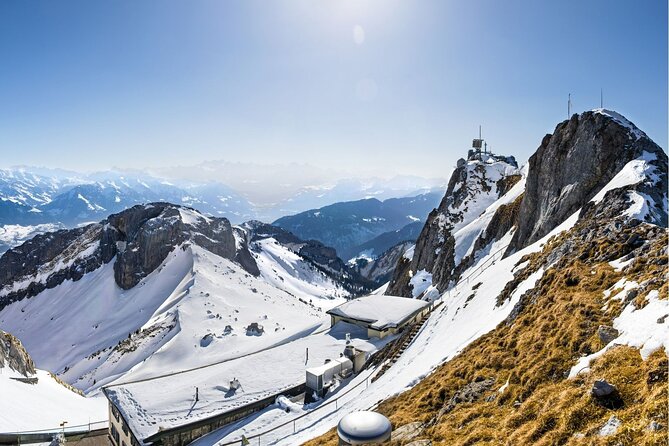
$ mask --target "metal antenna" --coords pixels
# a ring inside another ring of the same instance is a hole
[[[569,92],[568,97],[568,112],[567,119],[570,119],[571,115],[571,95]]]

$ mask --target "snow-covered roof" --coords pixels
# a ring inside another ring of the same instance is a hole
[[[381,330],[399,325],[427,306],[430,302],[414,299],[394,296],[380,295],[370,295],[351,300],[332,309],[327,312],[329,314],[358,321],[369,323],[372,328]]]
[[[105,392],[109,400],[117,407],[140,441],[145,440],[163,431],[167,431],[230,412],[263,399],[274,396],[303,383],[305,379],[305,369],[322,365],[326,359],[336,360],[346,347],[346,334],[350,332],[354,347],[372,351],[386,344],[384,340],[366,340],[366,330],[351,324],[339,323],[324,333],[308,336],[264,351],[189,371],[147,380],[107,387]],[[229,382],[236,377],[242,386],[238,391],[231,391]],[[194,398],[196,386],[200,394],[197,403]],[[305,350],[308,349],[308,360],[305,364]]]

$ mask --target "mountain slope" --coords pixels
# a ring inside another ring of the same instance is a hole
[[[489,247],[494,240],[487,240],[487,243],[478,242],[498,209],[511,206],[522,192],[524,185],[521,173],[513,157],[484,155],[480,157],[472,157],[467,160],[461,159],[449,182],[448,188],[438,208],[431,212],[419,236],[411,258],[403,257],[397,267],[387,291],[389,295],[415,296],[419,294],[412,283],[415,274],[426,278],[440,290],[445,290],[449,283],[457,279],[462,270],[455,269],[460,265],[468,266],[478,251]],[[501,238],[511,227],[512,221],[506,219],[498,223],[500,227],[495,239]]]
[[[65,418],[71,426],[87,424],[90,420],[97,421],[103,420],[107,411],[106,403],[103,398],[88,399],[68,388],[47,372],[35,368],[34,363],[18,339],[10,334],[0,330],[0,393],[4,402],[11,404],[11,408],[4,407],[0,419],[0,432],[12,432],[56,428]]]
[[[517,218],[523,195],[537,193],[528,189],[528,184],[545,184],[549,171],[524,170],[521,191],[510,190],[491,206],[493,215],[483,214],[470,222],[486,217],[487,224],[478,238],[483,240],[500,228],[490,228],[499,212],[513,223],[501,238],[489,237],[493,240],[451,284],[441,289],[428,279],[423,296],[437,298],[441,304],[390,370],[344,405],[338,414],[314,420],[302,432],[276,444],[298,443],[326,432],[343,413],[374,407],[389,416],[396,430],[402,426],[413,433],[413,440],[423,439],[450,445],[493,444],[664,444],[667,433],[667,359],[669,332],[666,246],[669,233],[659,213],[666,212],[667,155],[649,139],[640,154],[624,139],[611,150],[621,159],[629,159],[593,194],[580,197],[575,211],[554,225],[543,237],[505,256],[519,225]],[[607,126],[618,125],[634,138],[636,132],[610,114],[590,136],[595,139],[605,135]],[[580,160],[562,158],[551,171],[583,169]],[[336,444],[334,431],[307,444]],[[591,170],[581,181],[596,184],[601,172]],[[552,203],[546,201],[536,215],[551,215]],[[567,127],[564,122],[556,128],[556,138]],[[591,120],[590,112],[575,119]],[[501,202],[516,204],[505,209]],[[597,155],[597,142],[590,145]]]
[[[207,217],[192,209],[163,203],[137,206],[86,227],[41,235],[0,256],[0,325],[20,337],[39,366],[57,373],[62,379],[89,393],[119,379],[135,379],[203,365],[251,353],[311,333],[328,320],[324,312],[345,298],[368,290],[371,286],[334,255],[334,250],[317,243],[304,242],[280,229],[252,223],[234,229],[226,219]],[[261,326],[260,333],[246,330],[255,323]]]

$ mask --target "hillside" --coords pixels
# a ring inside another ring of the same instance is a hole
[[[557,126],[554,133],[546,136],[516,185],[490,205],[484,214],[447,223],[442,244],[451,238],[451,254],[440,259],[429,239],[438,241],[428,221],[411,258],[403,262],[413,265],[417,255],[431,258],[432,271],[443,271],[445,281],[432,280],[428,272],[419,275],[409,266],[404,273],[398,271],[397,283],[406,274],[408,291],[443,302],[410,345],[387,372],[352,400],[343,404],[339,414],[374,407],[391,418],[394,428],[409,433],[398,445],[421,439],[447,445],[498,444],[666,444],[667,431],[667,352],[669,335],[667,273],[667,154],[625,118],[605,109],[579,114]],[[326,432],[340,418],[335,413],[315,421],[297,435],[276,444],[336,444],[334,431]],[[478,225],[483,218],[487,223],[479,231],[472,263],[457,255],[458,232],[470,225]],[[542,188],[538,185],[561,182],[560,178],[577,180],[571,187]],[[590,157],[601,162],[596,170],[583,161],[582,151],[591,151]],[[496,222],[511,221],[511,226],[500,238]],[[531,229],[537,235],[522,237],[517,234],[521,225]],[[443,209],[453,209],[454,196],[445,195]],[[536,209],[532,216],[525,211],[528,207]],[[562,177],[557,172],[571,172]]]
[[[42,426],[55,427],[65,419],[73,426],[88,424],[92,415],[99,419],[106,413],[106,403],[103,398],[87,399],[64,384],[46,371],[36,369],[32,359],[18,339],[10,334],[0,330],[0,393],[5,404],[0,417],[0,432],[8,432],[33,429],[37,425]],[[11,408],[6,407],[7,402],[11,403]]]
[[[164,203],[155,203],[133,207],[90,226],[40,235],[0,256],[0,325],[21,339],[38,366],[56,373],[60,378],[87,393],[94,393],[102,386],[122,379],[136,379],[227,360],[281,344],[316,331],[329,320],[323,312],[348,297],[369,291],[373,286],[337,258],[333,249],[316,242],[303,241],[281,229],[255,222],[238,227],[231,226],[227,219],[207,217],[192,209]],[[262,327],[262,332],[249,334],[248,327],[255,323]]]

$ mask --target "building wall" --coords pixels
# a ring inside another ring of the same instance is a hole
[[[120,413],[111,402],[108,404],[109,418],[109,436],[114,446],[139,446],[139,443],[134,436],[128,425],[123,418]]]

